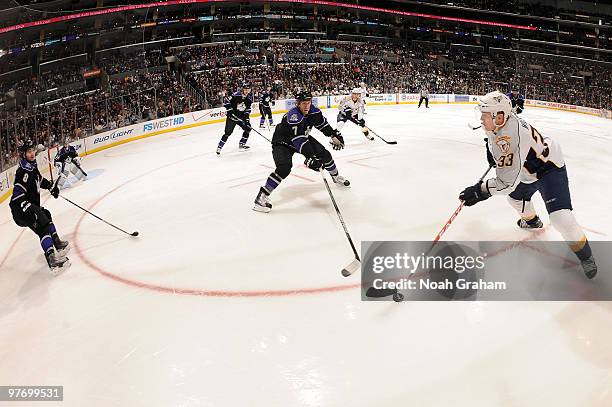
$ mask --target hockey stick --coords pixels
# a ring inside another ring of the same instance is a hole
[[[465,202],[461,201],[460,205],[458,207],[451,216],[445,224],[432,243],[429,249],[424,255],[425,256],[429,254],[435,246],[442,236],[450,226],[464,207]],[[388,289],[381,292],[377,292],[377,290],[372,287],[366,292],[366,296],[373,297],[383,297],[393,295],[393,299],[397,302],[401,302],[404,298],[403,294],[398,292],[393,294],[393,290]],[[489,172],[493,166],[490,165],[485,172],[480,178],[477,183],[480,183],[486,176]]]
[[[396,145],[397,143],[397,141],[388,141],[386,140],[369,127],[368,126],[368,130],[372,132],[373,134],[379,138],[384,142],[387,144]]]
[[[455,211],[447,221],[435,238],[433,242],[432,247],[439,241],[441,237],[447,230],[458,215],[464,206],[465,202],[461,201],[460,205],[458,207]],[[485,172],[480,178],[477,183],[480,183],[486,176],[489,172],[493,166],[490,165]]]
[[[261,133],[252,127],[251,128],[252,132],[253,131],[262,137],[267,141],[270,143],[271,143],[271,140],[269,139]]]
[[[88,175],[81,167],[77,162],[73,162],[73,163],[84,175],[85,176],[87,177]]]
[[[338,217],[354,254],[355,258],[350,264],[343,268],[341,272],[343,276],[348,277],[356,271],[361,268],[360,258],[349,232],[347,227],[344,221],[339,208],[333,195],[327,180],[322,169],[321,168],[320,173],[335,209]]]
[[[131,236],[135,237],[139,235],[138,231],[132,232],[134,233],[129,233],[122,229],[110,223],[96,215],[84,208],[67,198],[62,195],[58,195],[60,196],[65,200],[92,216],[112,227],[122,232]]]
[[[388,141],[379,135],[368,126],[361,126],[358,121],[353,118],[351,115],[347,116],[348,120],[361,127],[365,127],[384,142],[387,144],[396,145],[397,143],[397,141]]]
[[[472,124],[468,122],[467,124],[470,129],[472,130],[476,130],[481,128],[483,126],[481,125],[475,126]]]

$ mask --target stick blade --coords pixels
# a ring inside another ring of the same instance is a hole
[[[355,259],[351,262],[351,263],[344,268],[343,268],[341,272],[344,277],[347,277],[351,275],[361,268],[361,264],[359,260]]]
[[[387,143],[392,145],[396,145],[397,143],[397,141],[388,141]]]
[[[396,290],[398,289],[378,289],[373,287],[369,287],[366,291],[366,297],[373,298],[382,298],[386,297],[393,296],[394,301],[399,302],[403,301],[403,295]]]

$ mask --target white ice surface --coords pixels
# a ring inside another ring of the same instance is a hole
[[[62,200],[44,199],[62,236],[72,242],[72,269],[57,278],[49,277],[36,236],[12,223],[7,203],[0,206],[0,385],[64,385],[65,406],[424,406],[459,405],[482,406],[612,406],[612,306],[608,303],[566,303],[490,302],[418,303],[360,302],[359,273],[344,279],[339,273],[353,258],[320,176],[305,168],[296,155],[293,173],[272,195],[273,211],[265,215],[251,210],[254,197],[273,167],[269,145],[253,132],[248,152],[237,152],[238,131],[231,137],[219,158],[214,152],[224,124],[215,124],[141,140],[100,152],[82,160],[91,178],[66,190],[64,195],[125,229],[140,232],[140,238],[127,237]],[[367,123],[378,133],[399,143],[396,147],[366,140],[355,126],[345,126],[346,150],[333,153],[341,173],[353,183],[350,190],[331,186],[356,243],[362,240],[431,240],[457,206],[459,190],[474,183],[486,167],[482,132],[467,129],[473,106],[434,105],[427,111],[412,105],[367,107]],[[576,217],[593,240],[609,240],[612,233],[610,158],[612,154],[612,121],[584,115],[529,108],[522,114],[541,132],[559,140],[565,153]],[[515,227],[516,215],[503,197],[495,197],[473,208],[465,208],[443,238],[450,240],[511,240],[525,238],[528,233]],[[560,239],[559,235],[548,227],[539,239]],[[539,194],[535,206],[549,224]],[[334,124],[336,110],[323,111]]]

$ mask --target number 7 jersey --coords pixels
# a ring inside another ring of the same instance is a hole
[[[506,123],[497,133],[487,131],[488,141],[488,146],[497,164],[496,177],[486,180],[486,189],[492,194],[508,194],[513,191],[517,184],[521,182],[528,184],[536,181],[546,173],[557,168],[562,168],[565,164],[560,145],[550,137],[544,136],[523,119],[511,114]]]

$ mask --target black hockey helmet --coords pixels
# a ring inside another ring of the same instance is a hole
[[[18,150],[21,157],[24,158],[27,151],[31,149],[35,149],[36,147],[32,140],[28,139],[29,140],[25,140],[19,147]]]
[[[310,101],[312,100],[312,96],[311,92],[307,91],[301,91],[297,93],[296,98],[296,102],[299,103],[303,101]]]
[[[251,89],[251,84],[249,82],[245,81],[242,84],[241,88],[244,89]]]

